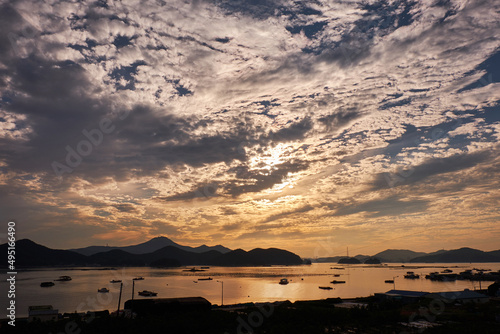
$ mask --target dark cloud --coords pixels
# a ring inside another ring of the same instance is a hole
[[[310,205],[306,205],[296,209],[287,211],[272,215],[266,218],[262,223],[265,223],[267,227],[267,223],[291,216],[292,216],[298,213],[303,213],[308,212],[314,210],[314,207]]]
[[[111,205],[114,207],[119,211],[121,212],[130,213],[137,213],[137,209],[131,204],[127,203],[122,203],[124,204],[117,204]]]
[[[361,18],[355,21],[350,29],[345,30],[342,35],[340,41],[332,43],[330,40],[321,40],[318,46],[305,48],[304,52],[318,55],[321,60],[327,62],[335,62],[342,66],[346,67],[355,65],[360,61],[367,58],[372,55],[371,50],[375,43],[376,38],[380,38],[391,33],[400,27],[410,25],[414,19],[410,11],[418,2],[402,0],[389,3],[385,1],[380,1],[369,4],[361,4],[360,7],[364,12]]]
[[[281,129],[277,131],[272,131],[268,134],[261,136],[260,140],[262,143],[273,142],[275,143],[280,142],[286,142],[298,140],[303,139],[306,135],[313,127],[313,123],[310,117],[306,117],[301,120]]]
[[[428,201],[415,199],[404,201],[395,196],[387,198],[362,202],[357,202],[350,205],[342,206],[335,211],[334,216],[341,216],[350,215],[358,213],[366,213],[368,218],[374,218],[386,216],[397,216],[403,214],[416,213],[425,211],[429,203]]]
[[[315,22],[315,23],[307,25],[297,25],[286,27],[286,28],[289,32],[293,34],[297,34],[303,32],[307,37],[311,39],[327,25],[327,22]]]
[[[492,153],[487,151],[481,151],[481,152],[465,154],[459,154],[445,158],[435,158],[429,159],[425,162],[419,165],[413,166],[400,170],[395,173],[381,173],[375,176],[371,189],[376,190],[403,185],[413,184],[424,181],[434,176],[455,172],[474,167],[487,161],[492,159]]]
[[[318,118],[318,121],[324,125],[326,132],[333,133],[338,132],[341,128],[350,123],[356,119],[362,116],[361,112],[354,108],[351,108],[337,112]]]
[[[237,182],[227,184],[223,185],[224,193],[235,197],[245,193],[253,193],[272,188],[274,185],[282,183],[289,173],[295,173],[307,169],[309,163],[302,161],[287,161],[287,162],[273,166],[275,168],[267,173],[263,173],[262,171],[254,171],[250,170],[245,166],[241,166],[229,169],[228,172],[230,174],[235,173]],[[244,185],[240,185],[237,183],[245,183]]]
[[[220,188],[219,183],[213,182],[213,183],[202,185],[195,189],[196,190],[181,193],[170,196],[164,197],[158,197],[157,200],[172,201],[184,201],[196,199],[206,200],[210,199],[214,197],[218,197],[217,190]]]
[[[283,0],[206,0],[213,3],[217,6],[224,10],[228,15],[239,13],[259,19],[263,20],[278,14],[283,7]]]

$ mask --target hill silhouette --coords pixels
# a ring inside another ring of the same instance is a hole
[[[203,245],[196,247],[185,246],[178,244],[165,236],[159,236],[140,244],[120,247],[116,246],[92,246],[70,250],[80,254],[89,256],[95,254],[112,250],[121,250],[133,254],[145,254],[153,252],[168,246],[172,246],[183,250],[198,253],[202,253],[213,250],[223,253],[226,253],[232,250],[221,245],[211,246]]]
[[[302,259],[297,255],[288,251],[274,248],[264,249],[255,249],[248,252],[240,249],[223,254],[215,250],[198,253],[184,250],[174,246],[167,246],[150,253],[142,254],[133,254],[120,249],[115,249],[86,256],[69,250],[54,250],[38,244],[28,239],[23,239],[16,242],[16,263],[18,267],[59,266],[165,266],[198,265],[243,266],[278,265],[295,265],[302,264]],[[0,252],[7,253],[7,243],[0,245]]]

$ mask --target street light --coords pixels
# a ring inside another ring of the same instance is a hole
[[[221,283],[221,306],[223,306],[223,281],[221,281],[217,280],[217,282]]]

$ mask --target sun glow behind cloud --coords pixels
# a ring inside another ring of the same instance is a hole
[[[371,1],[340,2],[271,1],[260,3],[237,1],[154,2],[34,3],[28,1],[6,2],[2,5],[0,66],[1,76],[0,130],[2,206],[6,219],[18,220],[25,236],[54,247],[83,246],[94,242],[130,243],[163,234],[183,243],[221,243],[230,247],[280,246],[311,257],[327,240],[334,252],[349,244],[367,250],[381,247],[435,249],[437,234],[448,242],[440,247],[471,246],[493,249],[498,236],[499,106],[499,5],[481,1]],[[58,178],[51,167],[54,161],[65,163],[68,146],[75,150],[85,138],[83,131],[97,129],[106,117],[113,128],[72,171]]]

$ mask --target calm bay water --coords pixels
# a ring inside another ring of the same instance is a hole
[[[135,299],[146,298],[136,295],[139,290],[151,290],[157,292],[159,297],[183,297],[200,296],[205,298],[213,304],[221,304],[223,284],[217,281],[223,281],[224,304],[288,300],[292,301],[318,299],[333,297],[350,298],[368,296],[378,292],[385,292],[394,288],[393,284],[384,283],[384,281],[395,277],[395,289],[433,292],[442,291],[454,291],[466,289],[479,289],[479,282],[466,281],[440,282],[431,281],[424,278],[425,274],[450,268],[455,273],[468,269],[478,268],[496,271],[500,269],[500,263],[429,264],[417,265],[404,264],[372,265],[343,265],[323,263],[301,266],[243,267],[211,267],[203,272],[185,272],[186,268],[164,269],[138,267],[134,268],[118,268],[110,270],[92,270],[101,268],[75,268],[65,269],[57,268],[18,272],[16,284],[17,317],[27,316],[29,305],[52,305],[61,312],[78,312],[107,309],[111,311],[117,310],[120,284],[112,284],[109,280],[118,279],[123,281],[121,308],[126,300],[131,299],[132,289],[132,277],[143,276],[145,280],[135,282]],[[55,286],[46,288],[39,287],[41,282],[52,281],[63,275],[72,276],[72,281],[62,282],[55,282]],[[417,280],[404,279],[403,276],[408,270],[424,276]],[[7,281],[1,281],[0,286],[3,295],[7,294]],[[287,278],[291,282],[287,285],[278,285],[280,278]],[[105,287],[110,288],[110,293],[97,293],[98,289]],[[330,284],[333,279],[346,281],[345,284]],[[320,290],[318,286],[331,286],[334,290]],[[210,277],[214,280],[197,281],[204,277]],[[482,282],[483,289],[493,282]],[[5,319],[5,310],[0,316]],[[336,267],[344,269],[330,269]]]

